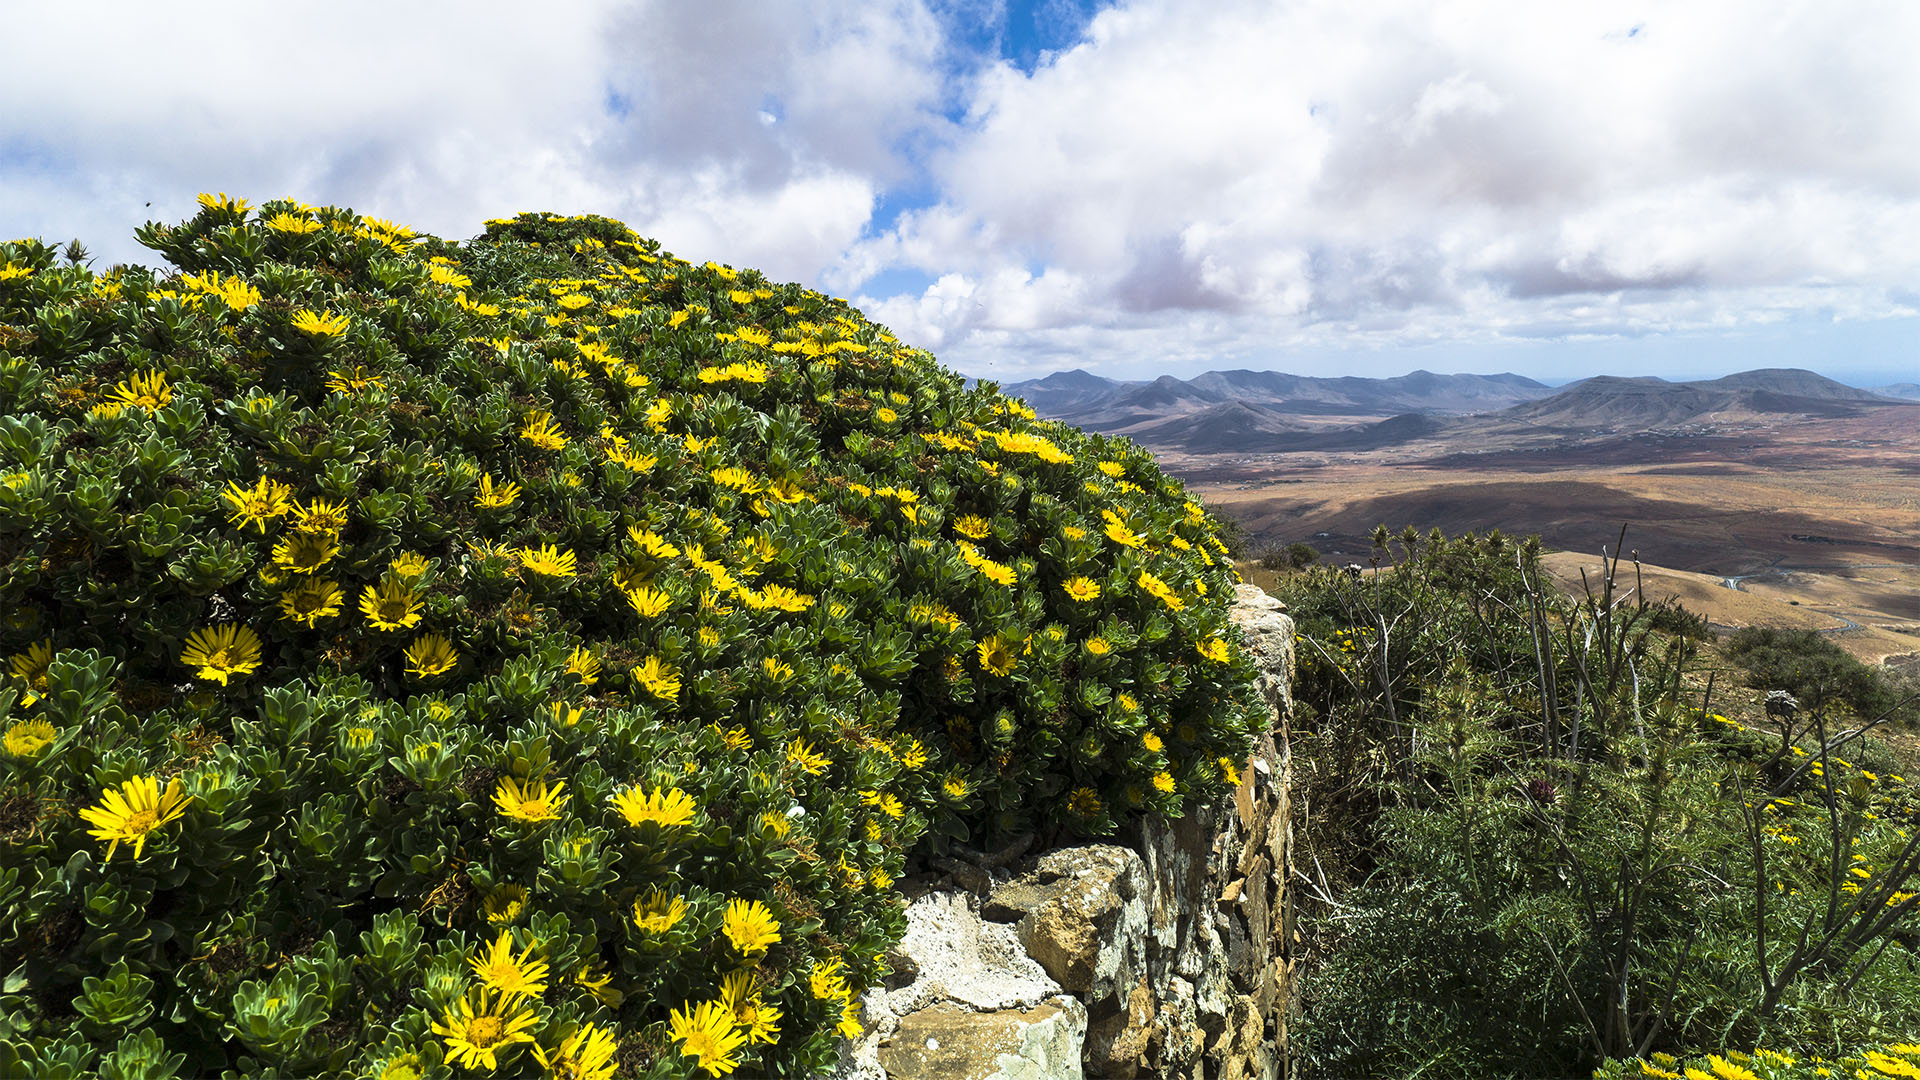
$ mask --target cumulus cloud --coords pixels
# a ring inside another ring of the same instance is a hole
[[[1328,351],[1721,332],[1793,321],[1910,318],[1920,266],[1920,70],[1907,53],[1920,35],[1920,9],[1900,1],[1765,9],[1725,0],[1586,8],[1478,0],[1128,2],[1102,9],[1092,0],[821,0],[811,4],[589,0],[538,14],[518,3],[182,3],[166,5],[28,5],[9,11],[0,121],[0,234],[79,235],[108,259],[143,257],[129,237],[139,220],[185,217],[201,189],[338,203],[456,237],[520,208],[611,214],[688,256],[752,266],[843,294],[962,370],[1014,375],[1078,365],[1130,376],[1221,366],[1279,366]]]
[[[1898,4],[1761,13],[1740,4],[1566,6],[1475,3],[1354,5],[1226,0],[1203,6],[1151,0],[1100,13],[1082,44],[1028,73],[1002,63],[978,76],[964,130],[933,162],[943,200],[866,242],[842,267],[912,267],[941,276],[925,303],[882,306],[976,358],[1029,343],[974,333],[1013,323],[996,305],[1027,305],[1031,290],[988,288],[1017,267],[1073,279],[1089,328],[1128,327],[1117,353],[1153,371],[1149,342],[1228,319],[1269,354],[1333,340],[1412,343],[1703,328],[1774,321],[1785,311],[1848,310],[1873,318],[1902,312],[1894,293],[1920,269],[1920,77],[1905,48],[1920,36],[1920,10]],[[948,300],[971,288],[970,306]]]

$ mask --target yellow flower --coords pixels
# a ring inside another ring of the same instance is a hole
[[[1068,597],[1075,602],[1084,602],[1096,599],[1101,595],[1101,588],[1098,583],[1085,576],[1080,576],[1064,581],[1063,588]]]
[[[104,789],[99,805],[80,809],[79,816],[94,827],[88,833],[96,839],[110,842],[105,860],[110,861],[121,841],[132,841],[136,860],[142,857],[146,839],[155,830],[181,817],[192,796],[184,794],[179,777],[171,779],[163,794],[154,776],[136,775],[120,784],[120,790]]]
[[[1232,655],[1231,648],[1227,642],[1222,639],[1216,637],[1207,639],[1196,646],[1197,653],[1205,659],[1220,663],[1225,663],[1230,661]]]
[[[25,652],[12,655],[9,660],[12,675],[26,684],[26,690],[20,702],[23,707],[31,705],[43,696],[48,687],[47,674],[53,657],[52,642],[49,638],[32,645]]]
[[[509,883],[498,886],[484,898],[482,909],[488,922],[497,925],[511,924],[525,910],[528,900],[528,891],[520,885]]]
[[[311,574],[322,568],[336,556],[340,550],[335,536],[330,533],[294,532],[277,541],[271,554],[275,565],[286,571],[303,574]]]
[[[722,932],[741,954],[751,956],[765,952],[768,947],[780,941],[780,923],[775,919],[771,910],[761,901],[735,898],[729,901],[723,919]]]
[[[1009,641],[999,636],[994,636],[980,642],[976,647],[979,663],[982,669],[995,675],[1004,677],[1012,671],[1017,663],[1017,657]]]
[[[680,549],[650,530],[631,525],[627,531],[630,539],[642,553],[652,558],[662,560],[676,557],[681,554]]]
[[[543,411],[531,412],[519,434],[521,438],[542,449],[553,451],[564,449],[568,443],[567,438],[558,426],[554,424],[550,413]]]
[[[355,365],[345,370],[329,370],[325,385],[329,391],[339,393],[356,393],[365,389],[384,386],[384,377],[368,374],[363,365]]]
[[[319,337],[337,337],[343,335],[350,324],[349,316],[327,312],[316,312],[303,308],[293,316],[291,324],[295,330]]]
[[[443,635],[429,633],[416,638],[404,651],[407,672],[421,678],[433,677],[450,671],[458,662],[458,654]]]
[[[511,932],[503,929],[489,950],[479,957],[469,958],[469,964],[485,986],[502,994],[505,1001],[520,996],[533,996],[545,992],[549,966],[546,961],[530,959],[535,947],[530,944],[517,958],[513,955]]]
[[[109,400],[122,407],[139,407],[151,412],[171,402],[173,394],[163,371],[143,374],[137,373],[116,385]]]
[[[537,548],[524,546],[518,553],[522,566],[526,569],[545,576],[554,577],[574,577],[577,572],[576,555],[570,550],[560,549],[550,543]]]
[[[675,702],[681,687],[681,681],[678,674],[656,656],[649,656],[634,672],[634,678],[651,694],[662,701]]]
[[[478,508],[495,509],[511,506],[519,497],[521,490],[518,484],[506,482],[496,486],[490,475],[484,474],[479,478],[479,489],[474,503]]]
[[[846,982],[844,973],[844,961],[836,957],[824,963],[817,963],[808,977],[811,995],[818,1000],[847,1000],[851,995],[851,989]]]
[[[848,1039],[860,1038],[864,1030],[859,1018],[861,1006],[858,1000],[850,997],[842,1005],[841,1019],[835,1028],[835,1032]]]
[[[196,677],[217,681],[224,686],[232,676],[250,673],[259,668],[260,638],[251,628],[234,624],[222,624],[196,630],[189,634],[180,658],[184,665],[197,668]]]
[[[348,515],[346,506],[342,503],[316,498],[304,508],[293,502],[290,507],[296,531],[337,535],[347,525]]]
[[[829,760],[826,756],[815,751],[807,740],[798,740],[789,745],[786,756],[788,761],[797,765],[810,775],[820,775],[826,771],[830,764]]]
[[[564,671],[577,677],[582,685],[590,687],[597,683],[602,664],[600,658],[586,647],[582,646],[574,649],[569,655]]]
[[[317,231],[322,227],[320,223],[305,217],[283,212],[278,212],[267,218],[263,222],[269,230],[297,235],[304,235]]]
[[[497,1054],[517,1043],[534,1043],[534,1037],[526,1030],[538,1024],[538,1016],[514,995],[501,995],[492,1001],[493,992],[483,985],[464,994],[430,1029],[446,1041],[449,1063],[468,1068],[498,1069]]]
[[[748,1035],[750,1044],[771,1044],[778,1040],[781,1011],[764,1003],[756,985],[756,977],[752,971],[734,971],[723,977],[720,1000],[732,1015],[735,1025]]]
[[[635,901],[633,919],[635,927],[651,935],[664,933],[680,922],[688,910],[684,899],[676,895],[671,895],[656,887],[643,897]]]
[[[616,794],[612,800],[614,807],[631,827],[650,821],[663,828],[683,826],[692,822],[695,812],[695,804],[687,793],[676,787],[663,792],[658,787],[643,795],[638,787],[629,787]]]
[[[711,1076],[719,1076],[732,1072],[739,1064],[737,1053],[740,1047],[748,1041],[748,1035],[737,1030],[731,1013],[722,1002],[712,1001],[670,1011],[670,1033],[672,1038],[680,1042],[682,1056],[694,1058],[697,1065]]]
[[[430,562],[422,555],[412,552],[406,552],[390,561],[389,569],[394,576],[401,581],[410,582],[424,575],[430,568]]]
[[[222,496],[229,506],[229,516],[235,526],[241,529],[253,524],[263,535],[269,521],[286,514],[291,510],[290,498],[291,490],[288,486],[262,477],[253,488],[243,488],[231,480]]]
[[[545,1068],[551,1080],[613,1080],[619,1067],[614,1057],[618,1047],[613,1033],[587,1021],[561,1041],[551,1054],[536,1044],[534,1054],[539,1064]]]
[[[250,204],[247,200],[231,197],[224,192],[217,194],[201,193],[196,196],[197,203],[204,208],[217,210],[236,215],[243,215],[250,209]]]
[[[420,622],[423,603],[416,591],[396,580],[388,580],[377,586],[366,586],[358,605],[376,630],[391,631],[411,628]]]
[[[1076,789],[1068,798],[1067,808],[1070,813],[1083,818],[1090,818],[1100,813],[1102,803],[1097,793],[1090,787],[1083,786]]]
[[[1102,516],[1105,521],[1105,536],[1124,547],[1137,548],[1144,546],[1146,538],[1134,532],[1113,510],[1102,510]]]
[[[42,717],[28,720],[21,720],[10,724],[0,742],[10,756],[29,759],[36,757],[52,745],[57,736],[57,730]]]
[[[954,775],[946,778],[943,783],[943,789],[950,798],[961,799],[967,796],[969,787],[964,777]]]
[[[1166,771],[1160,771],[1153,776],[1153,783],[1156,789],[1164,793],[1171,793],[1175,791],[1176,785],[1174,778]]]
[[[672,597],[662,590],[649,585],[629,590],[624,590],[624,594],[632,607],[642,618],[653,618],[665,612],[671,607]]]
[[[562,780],[549,785],[544,781],[529,780],[523,785],[511,776],[501,779],[493,797],[501,814],[515,820],[532,823],[556,820],[570,797],[562,793],[566,782]]]
[[[1241,781],[1240,775],[1235,763],[1231,758],[1223,756],[1216,759],[1216,765],[1221,780],[1224,786],[1237,787]]]
[[[1112,648],[1111,643],[1101,636],[1096,636],[1086,640],[1084,646],[1088,653],[1095,657],[1101,657],[1109,654]]]
[[[1142,570],[1135,581],[1142,590],[1158,598],[1170,611],[1181,611],[1186,603],[1161,579],[1149,572]]]
[[[584,988],[598,1001],[610,1008],[617,1008],[624,999],[624,993],[610,986],[611,977],[600,960],[596,958],[590,960],[574,973],[573,978],[574,983]]]
[[[301,581],[293,587],[282,592],[280,599],[283,620],[302,623],[311,629],[319,619],[339,614],[342,606],[343,595],[338,585],[328,579],[309,578]]]
[[[713,481],[721,486],[747,494],[754,494],[763,490],[762,485],[753,474],[744,469],[731,466],[726,466],[711,471],[709,475]]]

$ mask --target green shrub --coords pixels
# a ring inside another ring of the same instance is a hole
[[[1303,1076],[1573,1076],[1612,1058],[1757,1045],[1837,1058],[1843,1047],[1920,1030],[1914,913],[1920,900],[1920,794],[1857,725],[1841,728],[1816,708],[1751,725],[1714,711],[1703,678],[1692,678],[1692,621],[1655,605],[1619,599],[1633,580],[1614,562],[1589,593],[1569,599],[1544,592],[1535,564],[1537,545],[1405,535],[1400,561],[1360,576],[1322,572],[1290,577],[1287,599],[1302,628],[1295,731],[1296,804],[1310,808],[1299,861],[1316,875],[1302,891],[1302,1016],[1292,1035]]]
[[[1260,713],[1227,614],[1234,578],[1211,519],[1136,446],[1037,421],[1027,408],[946,372],[837,300],[717,265],[690,265],[607,219],[522,215],[458,245],[340,209],[206,197],[192,221],[139,230],[178,270],[60,266],[38,241],[0,244],[0,728],[0,1074],[444,1076],[463,1071],[592,1076],[811,1075],[859,1025],[858,997],[903,927],[893,882],[912,850],[1037,831],[1102,834],[1129,812],[1174,812],[1233,778]]]
[[[1729,658],[1746,670],[1749,683],[1756,688],[1789,692],[1805,707],[1845,708],[1864,720],[1876,720],[1888,715],[1911,723],[1917,715],[1910,692],[1903,694],[1891,679],[1863,663],[1817,631],[1750,627],[1731,632],[1724,641]]]

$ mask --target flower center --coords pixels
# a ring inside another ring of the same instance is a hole
[[[150,809],[141,809],[134,812],[128,817],[124,828],[125,832],[142,834],[152,831],[157,825],[157,811]]]
[[[498,1044],[503,1038],[505,1025],[501,1018],[490,1015],[482,1015],[474,1018],[467,1026],[466,1034],[468,1041],[478,1048],[484,1049]]]
[[[223,647],[210,655],[205,666],[218,669],[231,669],[237,666],[237,659],[229,648]]]

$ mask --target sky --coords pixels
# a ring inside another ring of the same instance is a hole
[[[0,16],[9,58],[0,78],[0,237],[80,238],[104,263],[158,260],[131,240],[137,224],[190,217],[199,191],[347,206],[453,239],[477,235],[485,219],[532,209],[614,216],[686,258],[748,266],[840,296],[961,373],[1008,382],[1075,367],[1122,380],[1246,367],[1318,375],[1512,371],[1554,383],[1598,373],[1704,378],[1762,366],[1807,367],[1861,386],[1920,379],[1920,3],[1628,0],[1603,5],[1387,0],[729,0],[563,3],[178,0],[6,5]]]

